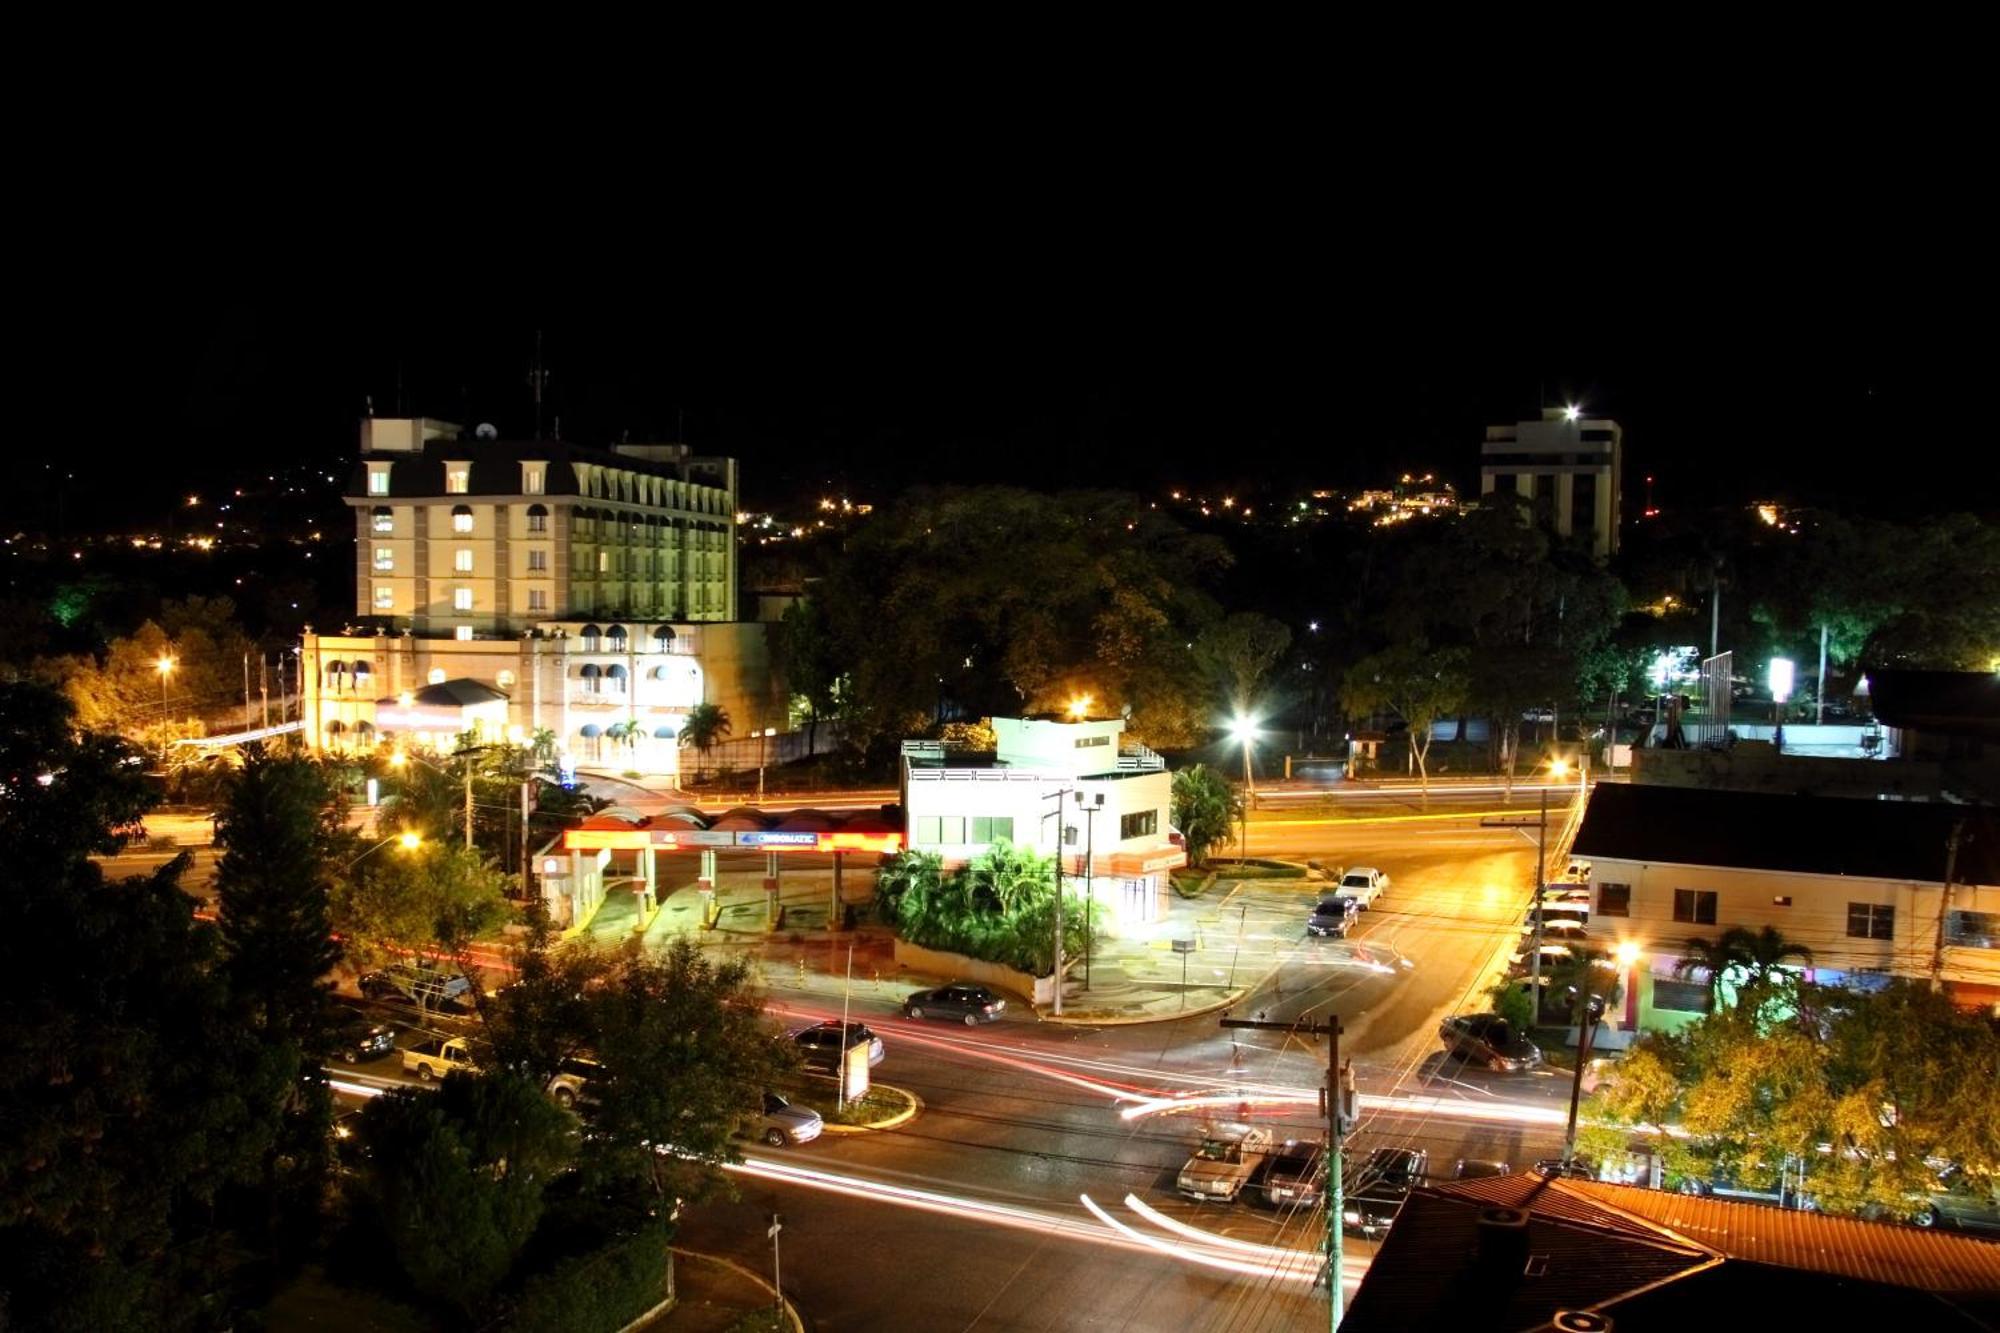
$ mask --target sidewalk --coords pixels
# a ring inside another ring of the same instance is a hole
[[[776,1294],[769,1282],[730,1260],[674,1249],[674,1304],[669,1311],[639,1326],[648,1333],[725,1333],[743,1326],[778,1328],[788,1333],[803,1326],[787,1301],[785,1318],[757,1324],[756,1315],[776,1316]]]
[[[1010,995],[1010,1012],[1037,1013],[1042,1020],[1094,1025],[1173,1020],[1214,1010],[1237,1001],[1301,948],[1302,921],[1326,884],[1320,879],[1288,879],[1217,883],[1201,899],[1185,900],[1172,892],[1162,918],[1096,938],[1088,959],[1070,959],[1061,1017],[1048,1006],[1031,1007],[1026,996]],[[675,934],[690,934],[712,952],[745,957],[769,990],[837,1006],[845,997],[858,1012],[887,1012],[912,990],[957,979],[908,969],[895,960],[893,932],[868,921],[851,930],[829,929],[831,883],[828,874],[787,875],[779,898],[786,921],[781,931],[768,930],[763,890],[726,881],[716,892],[721,908],[716,929],[702,930],[702,896],[692,885],[671,890],[644,936],[654,946]],[[592,924],[590,936],[607,945],[629,939],[637,920],[631,894],[609,898]],[[1352,954],[1357,966],[1373,966],[1377,961],[1362,942],[1326,941],[1313,947],[1329,955]],[[865,915],[866,878],[852,876],[843,901]],[[1194,945],[1185,956],[1172,948],[1177,939]]]

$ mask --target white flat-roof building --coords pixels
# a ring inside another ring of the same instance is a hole
[[[950,751],[934,740],[904,742],[902,786],[908,847],[940,854],[949,863],[959,863],[1003,840],[1049,855],[1061,854],[1065,873],[1088,878],[1091,896],[1115,921],[1128,927],[1162,918],[1171,870],[1186,863],[1185,851],[1170,828],[1171,777],[1162,759],[1144,746],[1122,740],[1123,719],[992,718],[997,745],[992,752]]]
[[[1622,473],[1622,429],[1615,420],[1585,417],[1574,407],[1545,409],[1541,419],[1487,427],[1482,451],[1481,494],[1515,493],[1529,502],[1538,521],[1547,522],[1560,536],[1589,535],[1594,555],[1604,559],[1618,551]]]

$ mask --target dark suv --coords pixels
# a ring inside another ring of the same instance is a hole
[[[837,1070],[842,1056],[842,1023],[829,1021],[793,1032],[792,1037],[805,1069],[831,1074]],[[868,1063],[871,1068],[881,1062],[885,1052],[881,1039],[862,1023],[852,1022],[846,1024],[846,1050],[865,1045],[869,1051]]]
[[[392,1027],[378,1022],[352,1006],[336,1003],[328,1007],[327,1030],[330,1037],[330,1052],[333,1058],[350,1063],[360,1063],[391,1054],[395,1049],[395,1032]]]
[[[1373,1151],[1356,1173],[1343,1199],[1343,1226],[1371,1238],[1387,1231],[1399,1213],[1412,1188],[1424,1178],[1428,1169],[1428,1155],[1426,1150],[1381,1148]]]

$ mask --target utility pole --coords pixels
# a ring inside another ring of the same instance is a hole
[[[1344,1292],[1341,1283],[1343,1259],[1343,1215],[1342,1147],[1344,1134],[1354,1118],[1356,1107],[1351,1065],[1343,1067],[1339,1057],[1339,1043],[1342,1030],[1338,1017],[1327,1023],[1290,1023],[1228,1018],[1221,1019],[1223,1029],[1252,1029],[1328,1037],[1327,1081],[1321,1099],[1326,1119],[1327,1148],[1326,1171],[1328,1198],[1325,1241],[1329,1296],[1329,1331],[1337,1330],[1343,1316]]]
[[[851,998],[852,963],[854,944],[850,935],[846,965],[846,977],[843,990],[842,1043],[843,1059],[846,1048]],[[847,1080],[845,1067],[843,1068],[837,1081],[837,1109],[844,1109],[845,1091]]]
[[[467,751],[462,756],[464,763],[464,845],[468,851],[473,847],[473,794],[471,753]]]
[[[1947,928],[1951,907],[1951,894],[1957,858],[1963,832],[1964,822],[1962,818],[1954,821],[1948,840],[1944,880],[1941,890],[1938,926],[1931,967],[1930,988],[1934,993],[1942,989],[1942,971],[1947,935]]]
[[[773,1242],[774,1280],[773,1286],[776,1299],[776,1309],[782,1322],[784,1303],[782,1295],[781,1272],[781,1259],[779,1237],[783,1227],[781,1215],[773,1212],[767,1234]]]
[[[1536,1021],[1541,1017],[1542,983],[1543,907],[1545,898],[1546,844],[1548,809],[1548,793],[1545,781],[1541,793],[1540,831],[1538,841],[1538,854],[1535,868],[1536,890],[1534,900],[1531,963],[1531,1001]]]
[[[521,892],[524,899],[532,896],[531,861],[531,842],[529,824],[532,808],[533,780],[532,776],[521,783],[521,833],[520,850]]]
[[[1086,910],[1085,967],[1084,991],[1088,992],[1091,987],[1091,963],[1094,927],[1094,816],[1104,805],[1104,797],[1101,792],[1090,794],[1095,800],[1087,800],[1085,792],[1077,791],[1076,796],[1077,805],[1086,813],[1086,851],[1085,856]]]
[[[1043,799],[1054,800],[1056,827],[1054,923],[1054,958],[1053,1015],[1062,1016],[1063,982],[1063,951],[1064,937],[1063,914],[1063,874],[1062,861],[1065,842],[1064,799],[1071,789],[1060,789],[1045,795]]]
[[[1574,1159],[1582,1077],[1589,1060],[1594,1031],[1598,1021],[1598,1015],[1592,1011],[1592,976],[1594,965],[1587,962],[1583,972],[1582,993],[1580,997],[1578,1050],[1568,1110],[1562,1161],[1566,1170]]]

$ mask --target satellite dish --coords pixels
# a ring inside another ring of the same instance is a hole
[[[496,439],[498,434],[496,427],[490,423],[480,423],[475,428],[475,436],[480,439],[489,440]]]

